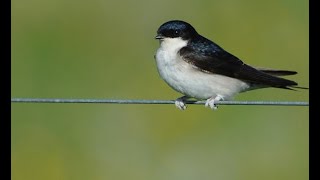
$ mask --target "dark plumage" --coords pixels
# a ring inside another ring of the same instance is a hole
[[[229,100],[239,93],[255,89],[271,87],[294,90],[292,88],[299,88],[296,82],[278,76],[298,74],[294,71],[278,70],[259,68],[255,68],[246,64],[238,58],[226,51],[217,44],[202,36],[189,24],[183,21],[176,20],[165,23],[158,28],[156,39],[159,39],[160,46],[157,50],[155,57],[158,71],[162,79],[171,87],[175,90],[185,95],[175,100],[175,106],[182,110],[186,109],[186,105],[185,101],[190,97],[198,99],[206,99],[205,106],[214,110],[217,109],[216,101]]]
[[[294,87],[298,84],[293,81],[278,77],[276,76],[285,75],[292,75],[297,73],[293,71],[279,70],[260,70],[243,63],[240,59],[224,50],[224,49],[208,39],[198,34],[194,28],[189,24],[183,21],[175,20],[164,23],[157,31],[158,34],[156,38],[159,39],[162,37],[172,37],[170,38],[180,37],[184,40],[188,40],[187,46],[183,47],[179,52],[185,61],[200,69],[209,73],[221,74],[226,76],[239,79],[259,86],[259,85],[263,86],[290,89],[290,87]]]

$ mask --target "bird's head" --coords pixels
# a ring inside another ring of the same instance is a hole
[[[157,31],[157,36],[154,38],[161,40],[168,38],[180,38],[183,40],[189,40],[194,37],[198,35],[198,34],[194,28],[188,23],[180,20],[171,20],[173,21],[169,21],[161,25]]]

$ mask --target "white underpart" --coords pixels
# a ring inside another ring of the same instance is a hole
[[[180,38],[167,38],[160,40],[160,46],[156,53],[156,61],[158,70],[160,75],[165,82],[174,89],[179,92],[187,96],[196,98],[197,99],[211,99],[212,103],[206,103],[212,110],[215,107],[214,102],[215,98],[219,95],[219,100],[228,100],[232,99],[232,97],[240,92],[247,90],[250,86],[248,84],[240,80],[221,75],[204,72],[184,61],[178,53],[181,48],[187,45],[187,41]],[[182,105],[181,102],[181,98],[178,104]]]

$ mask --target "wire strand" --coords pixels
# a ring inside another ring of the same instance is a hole
[[[75,99],[53,98],[13,98],[12,97],[11,102],[16,103],[97,103],[118,104],[174,104],[176,100],[140,100],[118,99]],[[216,104],[219,105],[262,105],[283,106],[309,106],[309,102],[289,101],[217,101]],[[205,101],[186,101],[186,104],[205,104]]]

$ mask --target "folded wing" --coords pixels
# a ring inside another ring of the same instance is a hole
[[[185,61],[191,64],[200,70],[210,73],[219,74],[243,80],[244,81],[259,85],[275,87],[288,89],[288,87],[297,85],[297,83],[293,81],[278,77],[276,76],[290,75],[297,74],[293,71],[278,70],[264,69],[259,70],[243,63],[240,59],[236,57],[224,50],[216,44],[209,40],[201,36],[197,42],[189,42],[189,44],[181,49],[179,52]]]

